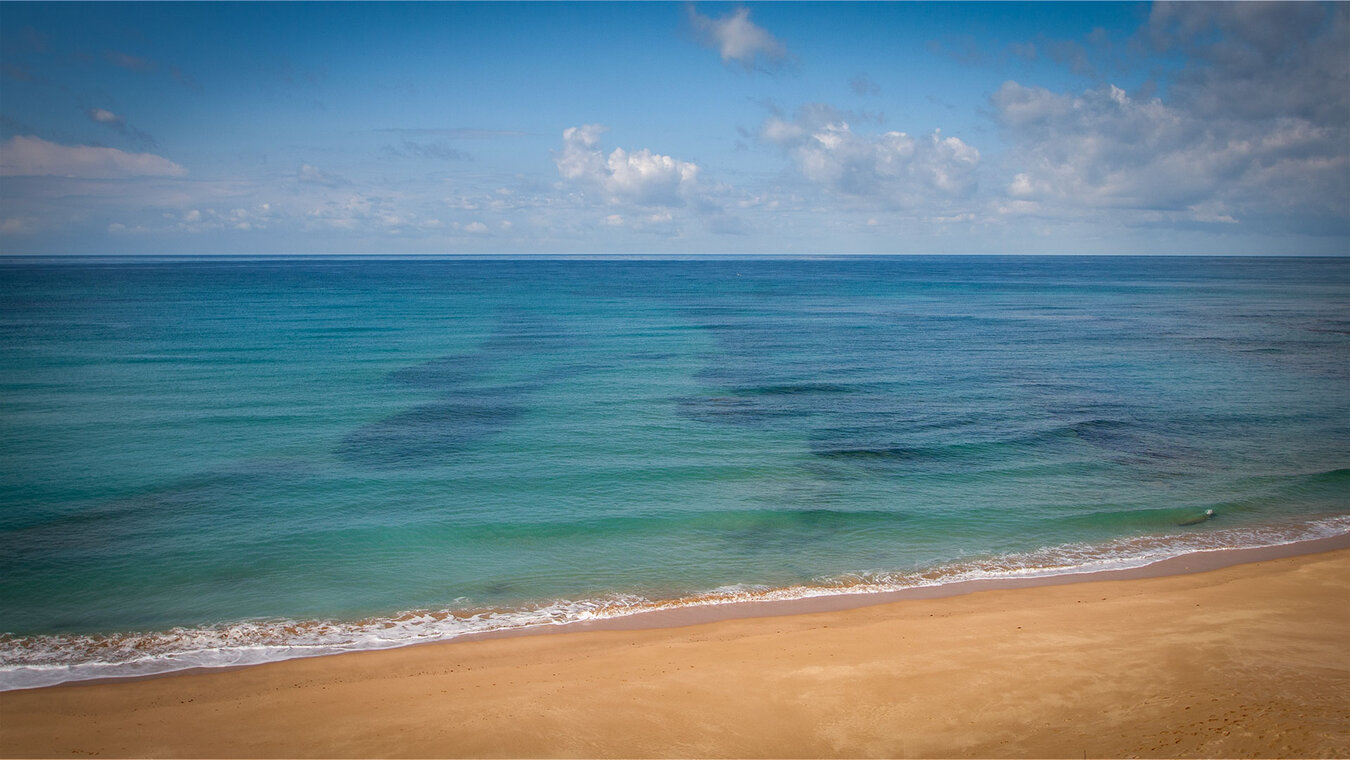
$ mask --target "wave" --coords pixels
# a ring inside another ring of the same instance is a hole
[[[778,588],[755,585],[727,586],[673,599],[654,599],[632,594],[614,594],[581,600],[561,600],[522,608],[454,608],[412,611],[354,621],[316,620],[255,620],[151,632],[104,634],[0,635],[0,692],[96,679],[147,676],[197,668],[231,667],[347,652],[395,648],[423,642],[445,641],[473,634],[561,625],[678,608],[799,599],[846,594],[871,594],[989,579],[1046,577],[1142,567],[1186,554],[1217,549],[1270,547],[1350,534],[1350,514],[1284,525],[1138,536],[1097,543],[1068,543],[1029,551],[970,558],[925,568],[865,572],[822,578],[808,584]]]

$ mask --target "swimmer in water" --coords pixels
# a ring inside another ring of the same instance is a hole
[[[1203,515],[1179,522],[1178,525],[1183,526],[1193,525],[1201,523],[1211,518],[1215,515],[1215,511],[1212,509],[1206,509]]]

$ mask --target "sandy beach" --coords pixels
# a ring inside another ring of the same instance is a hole
[[[675,627],[585,631],[464,641],[121,682],[64,686],[0,694],[0,748],[5,756],[283,757],[621,756],[634,757],[1344,757],[1350,754],[1350,550],[1343,549],[1182,574],[995,590],[813,613],[729,619]]]

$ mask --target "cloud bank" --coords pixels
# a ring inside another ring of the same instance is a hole
[[[1350,228],[1350,71],[1343,44],[1350,36],[1350,6],[1291,3],[1189,3],[1155,5],[1146,31],[1150,44],[1160,51],[1185,51],[1187,64],[1166,83],[1165,97],[1131,94],[1111,84],[1075,93],[1060,93],[1008,81],[991,98],[995,119],[1012,147],[1007,161],[1014,173],[1006,191],[1015,203],[1006,208],[1047,216],[1066,218],[1108,213],[1124,223],[1258,223],[1309,232],[1345,234]]]
[[[91,179],[115,179],[137,177],[183,177],[188,173],[184,167],[165,158],[148,153],[131,153],[108,147],[62,145],[33,137],[15,136],[6,141],[0,149],[0,176],[46,176]]]

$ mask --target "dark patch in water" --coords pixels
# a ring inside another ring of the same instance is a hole
[[[544,315],[522,310],[508,310],[499,315],[497,323],[491,335],[479,347],[479,352],[518,356],[524,354],[536,354],[568,348],[572,343],[567,334],[560,330],[557,323],[544,319]]]
[[[855,393],[856,387],[843,384],[820,382],[786,382],[782,383],[736,384],[725,395],[676,398],[677,412],[684,417],[704,422],[745,425],[767,424],[777,420],[792,419],[803,419],[818,415],[853,411],[841,408],[843,397]]]
[[[380,467],[412,467],[421,466],[464,451],[473,445],[514,423],[525,411],[525,407],[507,403],[480,403],[449,401],[424,405],[383,419],[359,429],[346,437],[336,452],[345,460]]]
[[[1340,468],[1316,473],[1305,476],[1310,483],[1340,485],[1350,485],[1350,468]]]
[[[729,368],[720,366],[710,366],[699,370],[693,375],[696,380],[711,386],[724,385],[747,384],[753,382],[754,377],[743,371],[735,371]],[[719,357],[705,357],[705,360],[711,360]]]
[[[1091,442],[1100,442],[1107,443],[1128,438],[1131,434],[1128,432],[1133,426],[1129,423],[1123,421],[1108,419],[1093,419],[1066,426],[1062,429],[1078,437]]]
[[[789,408],[761,403],[753,399],[730,396],[722,397],[684,397],[675,399],[678,414],[683,417],[703,422],[742,425],[762,425],[777,419],[801,416],[802,412]]]
[[[745,396],[771,396],[794,395],[823,394],[841,394],[854,392],[855,388],[847,385],[818,382],[804,382],[800,383],[790,383],[742,386],[735,389],[735,394]]]
[[[486,367],[482,357],[474,355],[454,355],[440,358],[390,372],[387,377],[392,382],[415,388],[438,391],[448,391],[478,379],[484,374]]]
[[[94,553],[117,552],[127,543],[144,541],[146,537],[163,530],[166,522],[216,524],[222,519],[221,508],[242,498],[285,491],[301,484],[311,475],[308,465],[293,458],[247,460],[227,469],[171,480],[143,493],[86,503],[77,509],[63,512],[34,515],[24,524],[0,524],[0,558],[6,561],[64,553]]]
[[[709,520],[709,525],[726,544],[737,546],[739,551],[746,554],[777,554],[790,553],[809,545],[825,543],[850,532],[888,530],[906,519],[906,515],[895,513],[822,509],[799,510],[758,510],[746,513],[730,513],[721,518]]]
[[[515,584],[510,582],[501,581],[492,582],[484,586],[483,591],[484,595],[489,598],[500,598],[508,595],[515,591]]]
[[[514,424],[525,413],[527,395],[544,389],[551,383],[581,375],[597,366],[564,361],[563,351],[572,344],[555,323],[538,313],[520,308],[502,310],[492,331],[473,353],[449,355],[395,370],[386,375],[390,382],[439,394],[440,399],[373,422],[347,435],[334,452],[345,461],[379,467],[416,467],[465,452],[474,445]],[[517,360],[556,355],[560,361],[549,363],[516,383],[491,384],[488,379]]]
[[[1093,421],[1077,425],[1063,426],[1041,431],[1011,432],[1002,436],[985,436],[954,432],[934,441],[931,435],[923,435],[925,442],[910,443],[905,440],[919,433],[929,433],[947,426],[933,423],[902,427],[874,426],[866,427],[821,429],[814,432],[809,443],[811,453],[821,458],[862,462],[905,463],[974,460],[986,463],[996,458],[1005,458],[1079,437],[1087,438],[1096,445],[1119,447],[1138,442],[1124,434],[1110,430],[1116,423],[1108,421]],[[968,418],[955,418],[948,426],[955,428],[968,428]]]
[[[884,425],[826,428],[814,430],[809,440],[809,449],[812,454],[823,459],[843,461],[889,463],[906,463],[943,459],[970,447],[962,444],[934,445],[915,444],[906,442],[907,432],[899,427]]]
[[[834,448],[812,445],[812,453],[820,457],[831,459],[864,460],[909,461],[927,458],[931,455],[920,448],[887,447],[883,448]]]
[[[1117,420],[1097,419],[1074,424],[1064,429],[1075,437],[1097,447],[1113,451],[1139,461],[1165,461],[1177,459],[1191,452],[1182,448],[1179,444],[1161,435],[1151,434],[1135,425]]]

